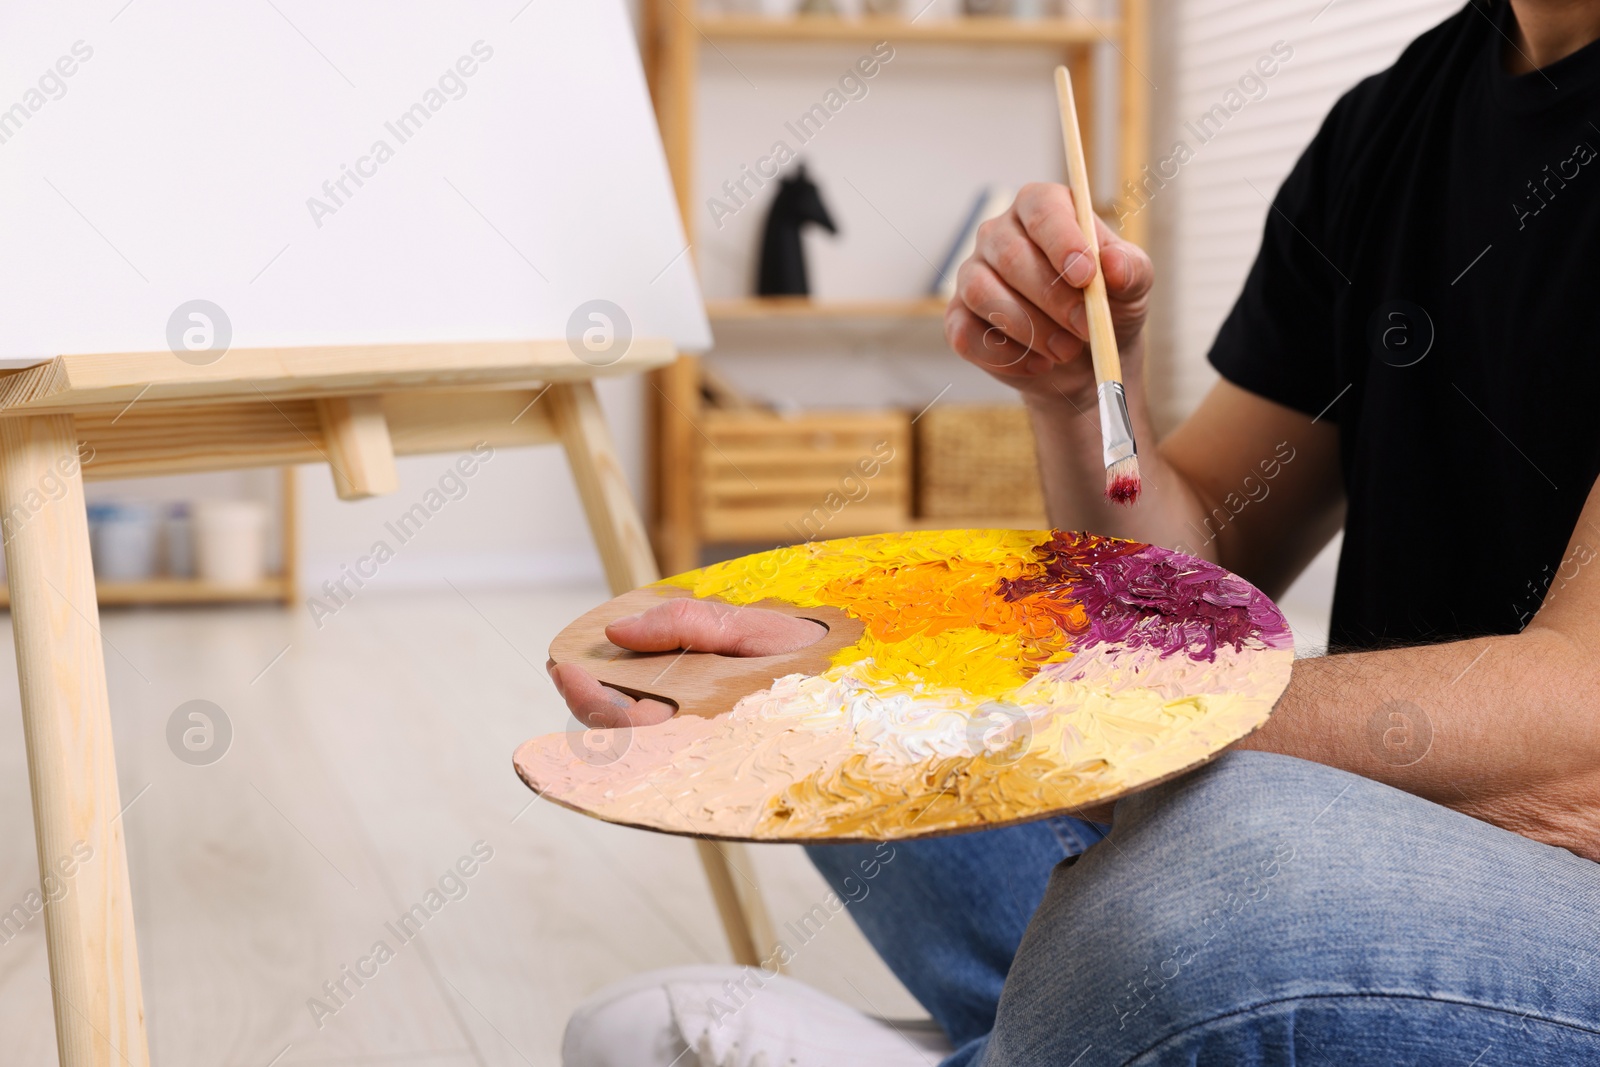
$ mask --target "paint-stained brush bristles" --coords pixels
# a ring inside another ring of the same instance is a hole
[[[1131,455],[1115,462],[1106,469],[1106,491],[1107,499],[1115,504],[1130,505],[1137,503],[1141,490],[1141,480],[1137,455]]]
[[[1137,502],[1141,489],[1141,480],[1135,440],[1124,388],[1120,381],[1103,381],[1098,388],[1098,411],[1102,440],[1102,459],[1106,474],[1106,495],[1109,502],[1131,506]]]

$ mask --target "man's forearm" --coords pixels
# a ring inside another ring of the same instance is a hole
[[[1297,660],[1289,687],[1269,723],[1236,747],[1277,752],[1323,763],[1378,780],[1514,831],[1600,860],[1600,681],[1596,652],[1556,629],[1534,627],[1518,635],[1476,639],[1431,646]]]

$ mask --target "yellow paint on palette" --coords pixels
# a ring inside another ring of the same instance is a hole
[[[1040,534],[1019,531],[989,530],[877,535],[819,544],[809,543],[717,564],[667,580],[701,597],[714,596],[737,605],[773,598],[804,606],[833,605],[863,620],[867,633],[861,643],[836,653],[833,665],[862,664],[861,673],[889,691],[923,685],[961,689],[982,699],[999,699],[1025,682],[1040,665],[1069,657],[1062,634],[1054,620],[993,594],[1001,580],[1022,577]]]
[[[566,734],[533,739],[516,754],[519,773],[550,799],[604,819],[663,831],[756,840],[845,840],[906,838],[1003,824],[1055,814],[1121,795],[1200,763],[1263,722],[1288,680],[1293,641],[1281,615],[1262,593],[1213,564],[1139,543],[1052,531],[973,530],[880,535],[793,546],[709,566],[659,583],[740,606],[774,598],[803,608],[827,605],[862,620],[864,635],[816,675],[789,674],[743,696],[721,717],[680,716],[594,746],[574,746]],[[585,755],[596,749],[619,755],[598,763]]]

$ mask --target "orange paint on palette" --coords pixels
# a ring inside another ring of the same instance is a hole
[[[846,609],[866,623],[868,630],[881,640],[898,641],[919,633],[936,634],[952,628],[971,627],[1002,633],[1025,633],[1045,639],[1055,631],[1023,602],[1009,602],[994,595],[998,582],[1004,575],[1002,568],[984,561],[957,560],[919,563],[901,567],[879,568],[827,583],[817,592],[820,600]]]

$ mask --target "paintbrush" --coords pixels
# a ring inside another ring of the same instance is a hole
[[[1077,116],[1070,74],[1065,66],[1057,66],[1055,75],[1069,182],[1079,226],[1096,269],[1084,292],[1090,346],[1097,387],[1107,498],[1114,503],[1131,505],[1137,501],[1141,487],[1137,449],[1127,406],[1120,361],[1101,260],[1082,136]]]

